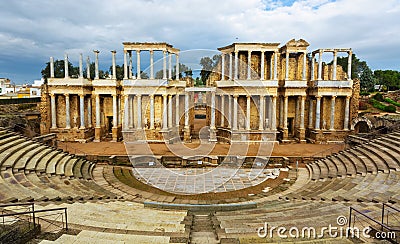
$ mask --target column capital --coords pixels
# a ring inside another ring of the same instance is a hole
[[[154,94],[151,94],[149,95],[150,99],[154,99]]]
[[[167,94],[162,94],[163,97],[167,97]]]
[[[142,96],[142,94],[138,94],[135,96],[140,97]]]
[[[52,97],[53,97],[57,94],[52,93],[48,94]]]
[[[247,98],[251,98],[251,95],[247,94],[246,97]]]
[[[150,54],[153,54],[154,52],[155,51],[151,49],[150,51],[149,49]]]
[[[111,50],[110,52],[113,54],[117,53],[116,52],[116,50]]]
[[[97,54],[101,51],[98,50],[93,50],[94,53]]]
[[[112,97],[116,97],[118,95],[116,94],[112,94]]]
[[[346,99],[350,99],[351,97],[351,95],[346,95]]]
[[[168,94],[168,97],[171,98],[172,98],[172,94]]]
[[[238,98],[240,96],[237,94],[233,94],[234,99],[235,98]]]
[[[70,94],[68,93],[64,93],[64,96],[68,97],[67,96],[69,97]]]
[[[85,97],[85,94],[79,94],[79,97]]]
[[[338,95],[332,95],[332,97],[334,100],[337,96]]]
[[[137,54],[140,54],[141,50],[140,49],[136,49],[138,50],[135,50]]]
[[[301,100],[306,100],[306,96],[299,96]]]

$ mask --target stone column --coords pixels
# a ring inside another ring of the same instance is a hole
[[[351,75],[352,71],[351,67],[352,69],[352,52],[351,49],[348,53],[348,75],[347,73],[348,77],[348,80],[351,80],[352,79]]]
[[[133,66],[132,57],[132,51],[129,51],[129,79],[133,79],[134,78],[133,75],[132,70]]]
[[[307,57],[307,53],[306,50],[303,54],[303,65],[302,76],[302,80],[306,80],[306,73]]]
[[[301,96],[300,99],[301,99],[300,108],[300,129],[304,129],[305,112],[305,101],[306,97],[305,96]]]
[[[232,53],[229,53],[229,80],[233,80],[232,75],[232,67],[233,69],[232,65],[233,61]]]
[[[322,57],[323,51],[321,50],[319,50],[319,54],[318,65],[318,80],[322,80]]]
[[[346,96],[345,105],[345,111],[344,126],[344,130],[349,130],[349,120],[350,104],[350,96]]]
[[[276,130],[276,101],[277,97],[276,96],[272,96],[272,105],[270,109],[271,109],[271,130]]]
[[[163,96],[163,117],[162,126],[162,130],[167,130],[168,123],[167,112],[168,112],[167,109],[167,95],[165,94],[161,95]]]
[[[124,79],[128,79],[128,69],[127,65],[128,67],[127,60],[127,52],[128,51],[124,50],[124,55],[123,53],[124,57]],[[125,106],[126,108],[126,105]]]
[[[117,95],[112,95],[113,116],[113,128],[116,128],[118,126],[117,117]]]
[[[142,95],[140,94],[139,94],[135,97],[137,97],[137,124],[136,128],[138,129],[142,129],[142,101],[141,103],[142,99]]]
[[[274,52],[274,80],[277,80],[277,74],[278,76],[277,71],[277,52]]]
[[[163,50],[163,79],[167,79],[167,59],[166,55],[167,51],[165,50]]]
[[[261,65],[260,80],[264,80],[265,72],[265,52],[263,51],[261,51]]]
[[[309,101],[309,123],[308,127],[311,128],[313,127],[313,101],[310,96]]]
[[[50,128],[55,129],[57,128],[56,117],[56,95],[52,93],[50,94],[51,100],[51,121],[52,127]]]
[[[248,55],[247,66],[247,80],[250,80],[251,78],[251,51],[248,51]]]
[[[100,128],[101,127],[100,112],[100,95],[98,94],[96,94],[95,97],[96,114],[96,128]]]
[[[283,121],[283,129],[286,130],[288,129],[287,124],[288,107],[288,96],[285,95],[284,98],[284,106]]]
[[[228,123],[228,127],[231,128],[232,128],[232,96],[230,95],[228,95],[228,121],[229,119]]]
[[[129,128],[133,128],[134,126],[134,121],[133,104],[133,97],[132,95],[128,95],[128,104],[126,105],[128,108],[128,126]]]
[[[185,114],[185,128],[188,129],[189,129],[189,96],[188,92],[185,92],[185,112],[184,110]]]
[[[223,52],[221,55],[221,80],[225,80],[225,55]]]
[[[71,128],[70,121],[70,105],[69,94],[65,93],[67,94],[63,94],[65,95],[65,99],[66,113],[66,127],[64,128],[69,129]]]
[[[50,57],[50,77],[53,78],[54,78],[54,58],[52,57]]]
[[[280,96],[279,111],[279,127],[282,128],[283,128],[283,121],[284,105],[284,100],[283,96]]]
[[[128,130],[129,128],[130,113],[129,112],[129,96],[127,95],[125,95],[123,96],[124,100],[124,124],[123,128],[124,130]]]
[[[273,78],[273,54],[271,54],[270,63],[270,69],[269,80],[272,80]]]
[[[82,53],[80,53],[79,62],[79,78],[83,78],[83,57]]]
[[[299,114],[300,106],[300,97],[294,96],[295,100],[295,111],[294,126],[295,128],[299,126],[299,118],[300,112]]]
[[[285,80],[288,80],[289,78],[289,53],[286,49],[285,58],[285,66],[286,64],[285,71]]]
[[[235,94],[232,96],[234,97],[233,106],[234,107],[233,112],[233,130],[237,130],[238,128],[238,96],[239,95]]]
[[[116,79],[116,60],[115,56],[116,52],[114,49],[112,52],[111,50],[112,56],[112,78],[115,79]]]
[[[333,52],[333,80],[337,80],[337,52],[335,49]]]
[[[87,56],[86,64],[87,74],[86,73],[87,79],[91,79],[90,72],[90,58],[91,57]]]
[[[336,96],[332,96],[331,101],[331,109],[330,124],[330,130],[334,130],[334,126],[335,114],[335,102]]]
[[[176,127],[177,125],[179,129],[180,120],[180,116],[179,112],[180,104],[179,96],[181,95],[177,94],[175,96],[175,119]]]
[[[69,55],[65,54],[64,61],[65,77],[65,78],[69,78],[69,72],[68,68],[69,70],[69,65],[68,56]]]
[[[152,93],[150,96],[150,129],[154,129],[155,128],[154,123],[154,115],[155,117],[154,112],[154,96]]]
[[[92,100],[91,96],[89,96],[88,101],[87,108],[88,112],[87,116],[89,117],[87,117],[88,123],[88,127],[91,128],[92,126]]]
[[[168,56],[168,67],[169,65],[168,74],[168,79],[172,80],[170,79],[172,79],[172,55],[169,51]]]
[[[150,79],[154,79],[154,51],[152,50],[150,50]]]
[[[314,69],[315,71],[315,55],[316,54],[312,53],[311,68],[311,80],[315,80],[315,74],[313,73],[315,73]]]
[[[180,80],[180,74],[179,59],[179,54],[175,54],[176,60],[176,78],[174,79],[179,80]]]
[[[222,94],[221,97],[221,109],[220,107],[221,111],[220,109],[221,119],[221,127],[224,127],[225,117],[225,95]]]
[[[94,52],[95,56],[95,79],[99,79],[99,58],[98,60],[99,51],[97,50],[92,51]]]
[[[263,95],[259,95],[259,130],[264,130],[264,110],[265,112],[264,103],[264,97]]]
[[[214,129],[216,128],[215,123],[215,91],[212,91],[211,94],[211,114],[210,129]]]
[[[252,96],[248,95],[245,97],[247,98],[246,105],[246,130],[250,130],[251,129],[250,126],[250,115],[251,117],[250,111],[251,97]]]
[[[80,99],[80,129],[85,129],[85,122],[84,105],[84,95],[82,94],[79,95]]]
[[[234,57],[235,63],[234,65],[235,67],[234,80],[237,80],[238,78],[238,51],[236,51],[234,53]]]
[[[137,77],[136,77],[137,79],[141,79],[141,70],[140,55],[140,50],[136,50],[137,62]]]
[[[172,101],[172,96],[170,93],[168,96],[168,126],[169,128],[173,127],[173,117],[172,108],[173,110]]]
[[[315,130],[320,130],[320,119],[321,115],[320,111],[321,107],[321,96],[316,96],[316,115],[315,126]]]

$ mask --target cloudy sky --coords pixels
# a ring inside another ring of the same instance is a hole
[[[400,0],[339,0],[335,1],[323,0],[229,0],[224,1],[206,0],[99,0],[88,1],[82,0],[57,1],[46,0],[12,0],[0,2],[0,77],[6,77],[17,83],[25,83],[41,77],[40,72],[51,55],[56,59],[63,59],[64,53],[68,53],[71,62],[77,66],[79,53],[93,57],[92,49],[100,50],[101,68],[107,69],[111,63],[111,50],[117,50],[117,62],[122,65],[122,42],[127,41],[167,42],[182,50],[203,49],[215,50],[219,47],[235,42],[278,42],[282,44],[293,38],[303,38],[311,44],[309,50],[321,48],[351,47],[359,58],[366,61],[372,69],[391,69],[400,70]]]

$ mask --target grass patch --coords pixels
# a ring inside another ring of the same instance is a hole
[[[400,107],[400,103],[397,102],[389,98],[385,98],[384,101],[393,105],[396,105],[394,106]]]
[[[373,98],[372,97],[369,101],[372,106],[378,109],[386,112],[395,113],[396,111],[396,107],[392,105],[389,105],[387,106],[383,104],[377,100]]]

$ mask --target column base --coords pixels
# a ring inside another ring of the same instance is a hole
[[[79,130],[83,130],[87,128],[84,127],[79,127]]]
[[[216,129],[214,128],[210,128],[209,141],[210,142],[217,142],[217,140]]]
[[[118,129],[117,127],[113,127],[112,130],[112,142],[117,142],[118,140]]]
[[[95,127],[95,139],[92,141],[96,142],[100,142],[101,138],[101,127]]]
[[[184,129],[184,142],[191,142],[191,131],[189,126],[185,126]]]

